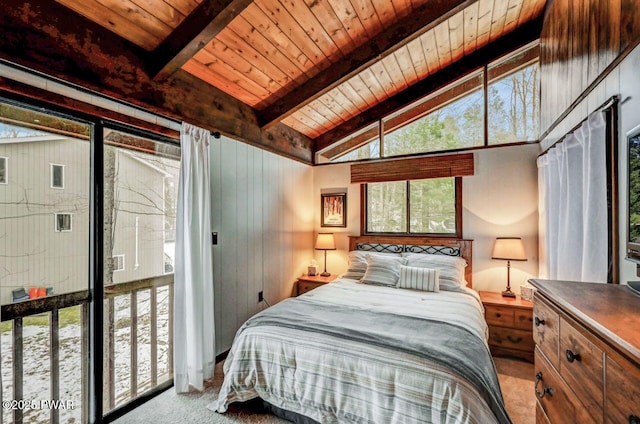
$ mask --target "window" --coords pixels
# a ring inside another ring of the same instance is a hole
[[[539,66],[537,62],[530,65],[490,82],[488,86],[488,141],[490,145],[537,140],[539,129]]]
[[[121,254],[123,255],[114,255],[112,258],[113,266],[113,270],[114,272],[119,271],[124,271],[125,267],[125,255]]]
[[[331,162],[340,162],[384,158],[425,153],[480,148],[500,144],[534,142],[539,138],[540,100],[539,44],[535,42],[511,53],[447,85],[380,119],[355,133],[341,139],[331,147],[318,152],[318,161],[322,156]]]
[[[365,233],[419,234],[448,235],[460,237],[462,233],[461,224],[461,177],[448,177],[416,180],[370,183],[362,186],[366,196],[365,221]]]
[[[8,158],[6,157],[0,157],[0,184],[7,184],[8,182],[8,168],[7,170],[8,164]]]
[[[385,119],[384,124],[386,131],[384,135],[384,157],[429,152],[452,150],[482,146],[484,142],[483,124],[484,120],[484,108],[483,73],[477,73],[443,89],[417,105],[413,105],[408,109]],[[427,114],[421,116],[422,110],[428,110]]]
[[[50,164],[51,168],[51,188],[60,188],[60,189],[64,188],[64,165]]]
[[[66,213],[55,213],[55,232],[68,232],[72,231],[72,214]]]

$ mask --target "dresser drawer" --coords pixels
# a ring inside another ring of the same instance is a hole
[[[603,398],[603,352],[578,331],[575,327],[564,319],[560,319],[560,364],[559,371],[569,387],[573,390],[588,411],[591,416],[602,418]]]
[[[542,423],[546,422],[567,424],[572,423],[578,424],[597,423],[576,398],[573,393],[562,380],[540,350],[536,346],[535,353],[535,373],[536,383],[534,388],[538,403],[544,413],[535,415],[547,418],[537,423]]]
[[[626,361],[622,360],[618,362],[612,359],[609,355],[606,360],[606,398],[605,400],[606,414],[605,422],[610,424],[619,423],[629,423],[633,422],[631,417],[634,416],[640,420],[640,371]]]
[[[493,325],[510,327],[514,327],[514,318],[515,316],[513,308],[487,305],[485,307],[485,314],[486,320],[488,325]]]
[[[534,342],[538,345],[544,354],[555,367],[558,368],[558,351],[559,329],[559,315],[545,303],[536,297],[534,301],[533,312],[533,318],[534,322],[533,329]]]
[[[490,334],[489,341],[490,346],[494,346],[511,349],[522,350],[530,352],[534,350],[534,343],[531,331],[522,330],[500,327],[490,326],[489,330]]]

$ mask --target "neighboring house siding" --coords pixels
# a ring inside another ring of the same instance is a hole
[[[0,185],[0,276],[0,302],[4,304],[12,302],[12,289],[23,287],[26,291],[32,286],[53,287],[55,294],[88,289],[89,263],[89,234],[90,142],[55,136],[46,136],[37,141],[11,142],[11,139],[0,140],[0,156],[7,157],[11,166],[7,183]],[[116,238],[113,252],[108,256],[125,254],[125,270],[114,273],[115,284],[164,274],[164,175],[162,171],[132,157],[128,153],[120,151],[118,155],[118,177],[116,188],[120,204],[116,226]],[[55,213],[68,213],[72,215],[72,232],[55,232]],[[51,188],[51,163],[64,165],[64,189]],[[135,220],[138,215],[138,268],[134,270],[135,258]]]
[[[164,271],[164,175],[159,171],[132,157],[127,153],[120,150],[117,155],[117,180],[115,197],[117,202],[116,233],[113,251],[113,255],[125,254],[125,270],[114,273],[113,280],[115,284],[163,275]],[[138,262],[138,268],[135,268],[136,260],[136,217],[138,217]]]
[[[35,286],[54,287],[54,292],[59,293],[86,289],[88,285],[89,215],[89,190],[90,186],[89,153],[89,142],[71,139],[59,138],[42,141],[11,143],[0,142],[0,155],[9,158],[11,168],[6,185],[0,185],[0,254],[2,258],[0,300],[4,304],[12,301],[11,293],[14,288]],[[65,165],[65,189],[51,189],[51,162]],[[73,215],[72,232],[55,232],[55,213],[69,213]]]

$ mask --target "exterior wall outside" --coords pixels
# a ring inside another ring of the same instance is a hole
[[[0,156],[8,157],[8,184],[0,184],[0,233],[2,240],[0,247],[0,303],[12,303],[12,290],[21,287],[28,291],[30,287],[53,287],[54,295],[88,289],[89,265],[89,230],[90,142],[57,136],[43,136],[40,141],[0,143]],[[114,283],[143,279],[164,274],[164,174],[123,152],[119,156],[119,179],[116,186],[121,204],[116,225],[114,254],[124,254],[126,270],[114,273]],[[64,165],[64,189],[51,188],[51,163]],[[72,213],[72,231],[55,232],[55,213]],[[139,216],[139,268],[134,271],[135,255],[135,216]],[[150,208],[141,198],[154,202],[159,208]]]
[[[125,267],[123,271],[114,272],[112,281],[116,284],[151,277],[164,275],[164,174],[158,169],[153,168],[134,158],[122,150],[118,150],[117,159],[117,170],[116,197],[118,202],[117,209],[117,215],[113,255],[125,254]],[[138,223],[136,231],[136,218],[138,218]]]
[[[0,142],[0,155],[8,158],[9,167],[8,184],[0,186],[0,228],[2,265],[0,271],[0,303],[12,303],[12,290],[23,286],[27,292],[33,286],[53,287],[56,294],[88,288],[89,213],[89,191],[90,187],[89,162],[90,142],[67,138],[49,137],[43,141],[11,143]],[[65,189],[51,188],[51,174],[50,163],[65,164]],[[72,232],[55,232],[54,213],[72,213]]]
[[[258,302],[258,294],[261,290],[270,305],[292,295],[296,277],[302,274],[313,255],[313,171],[311,167],[222,136],[222,139],[213,139],[210,148],[212,200],[212,231],[218,233],[218,243],[213,249],[216,349],[218,355],[230,348],[235,333],[245,320],[267,306]]]
[[[518,294],[520,286],[530,278],[537,276],[538,258],[537,172],[535,166],[535,159],[540,150],[537,144],[498,147],[474,152],[475,160],[475,176],[463,177],[463,237],[474,240],[473,253],[473,285],[476,290],[501,291],[506,285],[506,262],[490,259],[495,236],[515,236],[523,238],[528,258],[527,262],[513,262],[511,268],[511,288]],[[337,250],[327,252],[327,269],[333,274],[338,274],[346,271],[348,258],[348,235],[360,235],[360,184],[350,184],[350,164],[333,164],[314,167],[314,213],[315,233],[329,230],[320,228],[320,193],[324,188],[348,188],[348,213],[347,228],[330,228],[335,234]],[[322,252],[316,252],[316,259],[321,267],[324,260]]]
[[[546,150],[605,102],[610,96],[619,95],[620,99],[618,129],[619,138],[618,143],[618,152],[619,156],[618,165],[619,218],[620,262],[620,282],[624,284],[630,280],[637,280],[635,263],[624,260],[626,254],[628,193],[627,180],[628,167],[626,133],[640,124],[640,82],[637,71],[640,67],[640,46],[638,46],[576,107],[541,143],[542,148]]]

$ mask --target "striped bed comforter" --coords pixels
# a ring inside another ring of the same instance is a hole
[[[474,291],[432,293],[361,284],[345,279],[323,286],[297,298],[288,299],[250,318],[238,332],[224,366],[225,377],[218,399],[209,407],[223,413],[230,403],[259,397],[277,407],[303,415],[323,423],[508,423],[493,363],[486,343],[487,329],[479,297]]]

